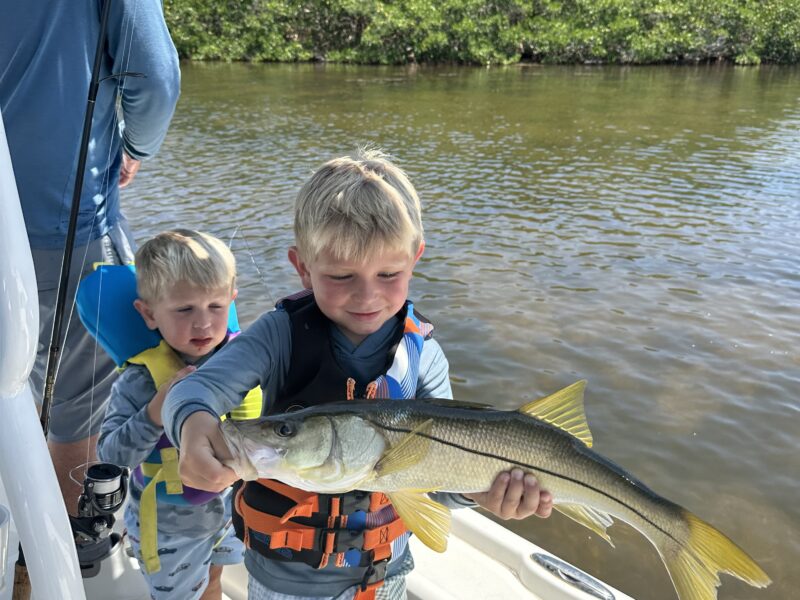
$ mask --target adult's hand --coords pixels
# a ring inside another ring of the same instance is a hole
[[[513,469],[512,471],[500,473],[495,479],[490,489],[486,492],[467,494],[463,494],[502,519],[523,519],[534,514],[543,518],[549,517],[552,511],[553,499],[551,493],[541,489],[535,477],[530,474],[526,474],[520,469]]]
[[[130,157],[124,150],[122,153],[122,161],[120,169],[119,184],[119,188],[122,189],[128,186],[133,180],[141,165],[141,161]]]
[[[185,421],[181,430],[179,473],[182,481],[189,486],[208,491],[218,492],[223,490],[239,479],[236,473],[220,461],[233,458],[221,434],[219,418],[207,412],[201,411],[191,414]]]

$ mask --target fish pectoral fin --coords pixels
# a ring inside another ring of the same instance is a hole
[[[584,408],[584,392],[586,384],[586,380],[581,380],[546,397],[532,401],[519,408],[518,412],[534,417],[563,430],[578,438],[588,447],[593,446],[593,439],[588,424]]]
[[[430,445],[430,438],[425,434],[429,434],[433,424],[433,419],[429,419],[412,430],[407,434],[396,444],[389,449],[376,464],[374,468],[376,475],[380,477],[409,468],[417,464],[427,455]]]
[[[450,530],[451,523],[450,510],[442,504],[431,499],[426,495],[426,491],[418,490],[405,490],[386,493],[395,509],[407,528],[421,539],[423,543],[435,551],[444,552],[447,547],[447,540]]]
[[[613,519],[609,514],[587,506],[578,504],[563,503],[565,504],[555,504],[554,508],[566,516],[594,532],[614,548],[614,544],[607,532],[607,528],[613,524]]]

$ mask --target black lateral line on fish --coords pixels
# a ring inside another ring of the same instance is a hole
[[[542,468],[517,461],[513,459],[466,447],[459,444],[438,438],[432,435],[417,431],[413,435],[418,435],[439,443],[470,453],[489,458],[505,461],[517,466],[545,473],[559,479],[566,480],[595,492],[625,507],[671,539],[677,543],[682,543],[671,534],[632,506],[600,489],[594,487],[582,481]],[[412,429],[391,427],[366,418],[365,419],[377,427],[397,433],[412,433]],[[636,487],[657,496],[656,494],[647,488],[643,488],[627,477],[623,477],[630,483]],[[615,474],[622,477],[619,473]]]

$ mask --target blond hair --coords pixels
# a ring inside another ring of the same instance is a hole
[[[227,246],[218,238],[202,232],[185,229],[175,229],[160,233],[146,242],[140,247],[135,256],[137,287],[138,296],[147,301],[157,301],[163,299],[171,287],[181,282],[187,282],[200,288],[209,290],[229,286],[232,292],[235,284],[236,271],[235,258]]]
[[[420,203],[417,193],[404,172],[392,163],[381,151],[373,149],[361,149],[353,156],[340,157],[329,161],[319,168],[302,187],[296,199],[294,229],[296,246],[304,260],[314,260],[323,251],[329,251],[338,259],[362,262],[372,255],[388,251],[403,250],[414,256],[423,240],[423,232]]]

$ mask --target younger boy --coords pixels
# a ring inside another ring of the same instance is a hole
[[[227,342],[229,310],[235,295],[235,259],[225,244],[213,236],[195,231],[177,229],[159,234],[141,246],[136,255],[137,298],[133,304],[149,329],[159,331],[168,348],[163,359],[129,365],[113,385],[108,409],[98,441],[98,456],[104,461],[135,468],[130,480],[129,497],[125,520],[130,539],[154,599],[208,600],[221,598],[220,579],[223,565],[241,563],[244,549],[230,525],[229,491],[217,494],[181,486],[176,473],[169,478],[168,468],[176,459],[175,450],[163,434],[161,408],[170,385],[188,375]]]
[[[406,298],[413,269],[424,249],[419,197],[403,172],[378,152],[362,152],[358,156],[335,159],[322,166],[299,191],[295,209],[295,241],[287,253],[306,291],[284,299],[274,311],[265,314],[196,373],[170,390],[163,411],[166,433],[181,446],[181,476],[203,489],[219,489],[237,478],[217,460],[230,456],[220,435],[217,416],[229,410],[252,385],[261,384],[271,413],[353,397],[452,398],[447,360],[431,333],[432,328]],[[262,480],[237,485],[234,520],[239,535],[248,542],[245,564],[250,574],[249,595],[250,600],[331,599],[405,598],[405,576],[414,566],[407,544],[408,536],[394,510],[380,495],[354,491],[339,495],[311,495],[276,482]],[[542,492],[542,502],[534,479],[517,471],[500,475],[490,491],[472,498],[503,517],[550,513],[552,499]],[[437,494],[436,499],[452,507],[474,504],[459,494]]]

